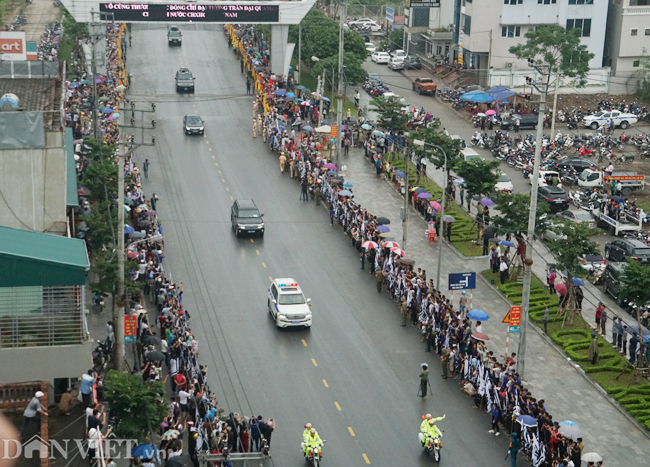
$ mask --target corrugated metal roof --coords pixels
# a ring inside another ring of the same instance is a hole
[[[0,287],[46,286],[79,285],[85,284],[86,269],[90,268],[84,240],[5,227],[0,227],[0,283]]]
[[[74,157],[74,144],[72,128],[66,127],[65,130],[65,146],[67,158],[66,163],[66,207],[75,207],[79,205],[79,201],[77,189],[77,180],[76,163]]]

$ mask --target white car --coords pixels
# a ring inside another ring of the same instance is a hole
[[[375,51],[371,56],[371,60],[376,63],[379,64],[388,64],[390,60],[390,56],[389,54],[385,52]]]
[[[607,127],[607,121],[613,119],[614,126],[626,129],[632,124],[637,123],[638,119],[636,115],[629,113],[625,113],[615,110],[613,111],[601,111],[583,118],[582,123],[583,125],[592,129],[592,130],[596,130],[600,127]]]
[[[381,30],[381,26],[374,21],[368,18],[362,18],[362,19],[348,23],[349,27],[365,28],[369,28],[371,32],[377,32]]]
[[[310,328],[312,324],[311,299],[305,297],[297,282],[291,278],[280,278],[274,279],[268,291],[267,308],[277,327],[281,328],[297,326],[302,326]]]
[[[508,175],[502,172],[499,176],[498,181],[495,186],[495,191],[505,193],[512,193],[514,187],[512,182]]]
[[[394,57],[400,57],[403,59],[405,59],[407,55],[405,51],[400,49],[394,50],[396,51],[391,52],[391,56]]]
[[[367,51],[371,54],[373,54],[376,50],[376,48],[374,44],[370,43],[366,43],[365,47]]]
[[[388,64],[388,67],[392,70],[402,70],[405,68],[404,59],[405,58],[401,57],[393,56]]]
[[[546,171],[540,170],[539,175],[538,186],[548,186],[554,177],[556,178],[558,183],[557,186],[560,188],[562,188],[561,178],[559,173],[555,171]],[[532,177],[529,177],[529,184],[532,185]]]

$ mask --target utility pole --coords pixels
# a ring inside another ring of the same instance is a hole
[[[298,67],[297,80],[298,84],[301,84],[301,55],[302,35],[302,27],[300,22],[299,25],[299,29],[298,58]]]
[[[322,79],[320,89],[320,101],[319,110],[318,125],[320,128],[323,118],[322,114],[323,112],[323,102],[325,86],[325,69],[323,66]]]
[[[341,157],[342,143],[342,131],[343,109],[344,85],[344,68],[343,64],[344,46],[344,30],[343,26],[346,13],[346,7],[345,0],[342,1],[339,17],[339,46],[338,69],[338,85],[337,108],[337,127],[336,150],[336,157],[335,164],[338,170]]]
[[[554,139],[555,120],[557,104],[557,100],[559,84],[560,77],[559,68],[556,68],[555,85],[554,95],[553,108],[551,118],[551,139]]]
[[[404,200],[403,219],[403,229],[402,246],[402,250],[406,251],[407,245],[407,236],[408,214],[409,211],[408,206],[409,190],[408,192],[409,176],[409,168],[410,158],[406,149],[404,153],[405,165]]]
[[[444,167],[444,181],[442,189],[441,216],[440,214],[440,235],[438,239],[439,243],[438,248],[438,262],[437,269],[436,286],[436,290],[439,291],[440,289],[440,284],[442,252],[442,247],[444,236],[444,221],[443,221],[445,209],[446,188],[447,186],[449,176],[447,170],[447,156],[445,152],[440,148],[439,148],[443,153],[445,158]]]
[[[543,78],[541,82],[535,82],[530,78],[526,79],[532,87],[537,89],[541,95],[538,112],[538,122],[535,148],[534,165],[532,176],[532,185],[528,227],[527,238],[526,258],[524,264],[524,277],[521,306],[522,306],[520,331],[517,360],[517,371],[521,379],[524,379],[525,363],[526,336],[530,299],[530,291],[532,275],[533,253],[532,243],[534,235],[536,220],[537,198],[538,183],[541,154],[541,143],[543,132],[543,125],[544,113],[546,109],[546,101],[549,84],[550,67],[546,65],[535,64],[533,60],[529,58],[528,62],[529,66],[534,68],[541,74]]]

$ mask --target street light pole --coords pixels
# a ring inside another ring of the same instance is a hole
[[[337,108],[337,127],[336,150],[336,157],[335,164],[338,170],[341,157],[342,143],[342,131],[343,109],[344,82],[343,65],[344,43],[344,30],[343,26],[346,13],[346,7],[345,0],[342,0],[341,11],[339,17],[339,46],[338,69],[338,85]]]
[[[120,372],[124,371],[124,360],[125,352],[124,331],[125,302],[126,298],[125,293],[125,253],[124,226],[125,222],[124,209],[124,187],[125,183],[124,178],[126,147],[125,141],[123,141],[118,154],[118,229],[117,262],[118,269],[117,274],[118,278],[116,303],[118,305],[114,323],[115,327],[116,355],[115,354],[116,370]]]
[[[409,178],[409,166],[410,158],[408,155],[408,151],[404,151],[405,167],[404,198],[403,228],[402,249],[405,251],[407,247],[407,237],[408,215],[408,202],[409,194],[408,190]]]
[[[532,179],[532,186],[528,226],[526,256],[524,263],[524,280],[523,285],[521,307],[520,340],[519,338],[517,361],[517,371],[521,379],[524,379],[526,337],[528,317],[530,302],[530,292],[532,276],[533,252],[532,243],[534,235],[536,219],[538,180],[539,176],[541,153],[541,142],[543,134],[543,124],[548,88],[548,76],[550,73],[549,67],[545,65],[535,65],[529,58],[529,66],[533,67],[544,77],[543,82],[533,84],[532,79],[528,79],[531,85],[537,89],[541,95],[538,112],[538,120],[533,171],[531,175]]]

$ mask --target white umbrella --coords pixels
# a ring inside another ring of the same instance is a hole
[[[315,132],[327,134],[325,133],[331,133],[331,127],[328,125],[323,125],[316,128],[315,127]]]
[[[602,456],[595,452],[589,452],[582,455],[581,460],[585,462],[598,462],[602,461]]]

